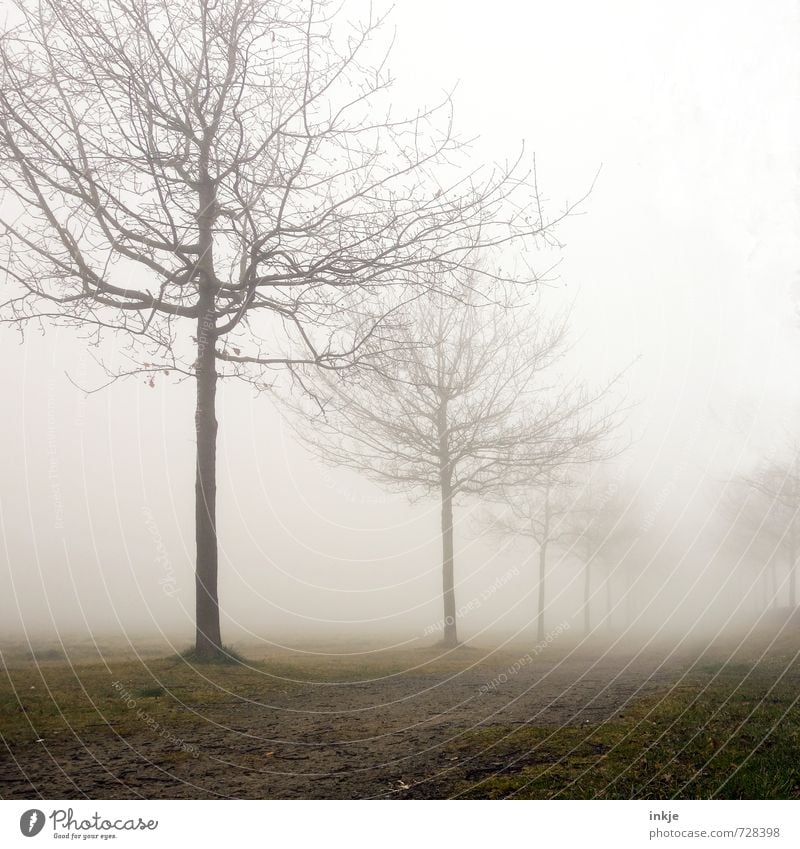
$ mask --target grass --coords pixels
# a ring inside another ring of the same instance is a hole
[[[230,698],[232,693],[258,699],[277,689],[286,689],[279,680],[263,673],[259,665],[221,664],[195,665],[180,657],[145,660],[110,659],[100,663],[76,663],[49,661],[20,664],[6,663],[6,674],[0,677],[0,729],[5,742],[20,744],[91,730],[95,732],[105,731],[125,735],[141,729],[141,710],[158,722],[179,725],[197,721],[197,711]]]
[[[198,723],[205,708],[242,698],[268,702],[270,695],[286,692],[305,682],[352,682],[367,681],[405,673],[444,676],[455,673],[474,662],[485,663],[497,662],[497,656],[486,658],[479,652],[442,652],[434,647],[387,652],[375,651],[362,654],[325,656],[317,653],[283,652],[265,660],[248,660],[229,648],[225,659],[211,661],[196,658],[191,649],[173,657],[104,657],[78,652],[79,661],[71,662],[72,652],[7,653],[2,657],[6,674],[0,673],[0,738],[13,745],[92,731],[127,735],[142,729],[141,710],[154,720],[169,727]]]
[[[773,658],[758,664],[707,664],[692,672],[680,685],[639,702],[609,722],[591,726],[552,728],[490,726],[470,733],[461,744],[459,757],[467,762],[466,773],[454,792],[470,798],[571,799],[707,799],[712,797],[742,799],[800,799],[800,709],[796,701],[800,692],[800,663],[792,658]]]
[[[508,665],[519,657],[518,650],[504,650],[491,653],[461,645],[454,649],[446,649],[435,645],[422,648],[394,649],[388,652],[380,650],[357,654],[284,653],[269,659],[268,669],[288,681],[300,683],[305,682],[366,682],[403,675],[435,676],[440,679],[455,675],[474,665],[491,669],[498,665]]]
[[[605,799],[736,798],[800,798],[800,709],[795,701],[800,693],[800,669],[793,635],[763,656],[760,648],[724,663],[707,653],[675,686],[633,704],[607,722],[591,725],[556,727],[489,725],[461,734],[447,755],[453,768],[440,795],[480,798],[601,798]],[[178,731],[204,723],[204,711],[227,707],[243,697],[268,704],[272,696],[285,694],[305,681],[357,682],[404,674],[440,681],[475,664],[494,670],[507,664],[506,655],[471,651],[445,652],[434,647],[326,655],[318,652],[282,651],[260,660],[246,660],[232,652],[230,663],[200,663],[189,652],[169,657],[103,657],[71,654],[3,655],[5,674],[0,676],[0,734],[12,746],[34,745],[40,738],[51,742],[77,734],[128,736],[142,731],[142,717]]]
[[[221,650],[221,655],[207,657],[198,654],[195,648],[191,647],[180,654],[180,656],[192,665],[243,665],[248,663],[244,656],[229,646],[223,646]]]

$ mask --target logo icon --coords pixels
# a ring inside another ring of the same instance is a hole
[[[20,829],[23,835],[30,837],[36,836],[43,828],[45,824],[45,815],[40,809],[31,809],[24,812],[20,818]]]

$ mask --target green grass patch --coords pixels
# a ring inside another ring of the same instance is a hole
[[[475,798],[572,799],[705,799],[710,798],[759,799],[800,799],[800,710],[795,702],[800,692],[800,664],[789,659],[774,658],[754,666],[740,664],[698,668],[677,686],[632,705],[613,719],[602,724],[555,728],[490,726],[468,734],[459,745],[459,757],[466,773],[455,792]]]
[[[134,695],[138,698],[158,698],[162,696],[167,692],[165,688],[161,686],[156,687],[146,687],[136,691]]]
[[[125,736],[144,729],[142,714],[164,725],[182,725],[200,721],[204,709],[239,696],[258,700],[286,686],[265,671],[263,664],[240,665],[224,664],[195,665],[180,657],[144,660],[116,659],[98,663],[47,662],[7,664],[0,678],[0,733],[5,741],[14,744],[31,743],[41,738],[51,742],[56,738],[76,734],[108,732]]]

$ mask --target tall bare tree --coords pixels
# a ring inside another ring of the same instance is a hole
[[[387,288],[415,291],[426,285],[420,273],[432,263],[447,272],[469,265],[476,246],[513,245],[529,239],[548,239],[552,223],[541,218],[534,180],[520,160],[506,167],[465,168],[460,143],[452,134],[449,101],[405,119],[393,115],[388,93],[391,81],[375,38],[382,21],[371,19],[355,26],[334,26],[337,7],[322,0],[195,0],[188,5],[164,0],[20,0],[0,41],[0,181],[3,188],[0,264],[11,286],[1,314],[21,329],[44,320],[83,329],[92,345],[123,336],[130,340],[130,366],[103,362],[111,377],[167,368],[196,382],[196,652],[213,658],[222,652],[217,584],[216,484],[217,381],[228,376],[263,382],[265,369],[304,365],[337,370],[361,359],[381,319],[373,298]]]
[[[443,643],[449,647],[457,644],[454,568],[454,503],[461,497],[492,494],[520,479],[529,480],[536,473],[543,475],[597,440],[606,432],[611,413],[598,407],[598,397],[577,383],[561,382],[553,369],[565,354],[565,321],[548,322],[529,309],[515,308],[504,298],[488,302],[476,294],[472,275],[462,278],[462,298],[453,300],[433,294],[422,298],[398,314],[392,336],[394,351],[385,344],[376,368],[353,375],[335,375],[318,380],[313,391],[325,414],[314,428],[300,434],[326,461],[357,469],[391,487],[437,495],[441,503],[442,573],[444,624]]]

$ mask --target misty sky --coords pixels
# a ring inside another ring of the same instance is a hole
[[[429,100],[455,85],[456,122],[463,136],[479,135],[473,155],[486,160],[515,156],[523,139],[537,158],[540,187],[554,209],[584,193],[601,170],[582,215],[564,225],[559,280],[545,296],[556,306],[574,301],[575,361],[588,379],[599,381],[633,362],[626,380],[629,397],[640,402],[630,421],[635,444],[621,463],[646,507],[667,489],[676,517],[694,492],[693,510],[709,510],[702,488],[770,450],[799,409],[800,324],[798,320],[798,152],[800,148],[800,11],[794,2],[559,2],[402,0],[392,17],[398,34],[391,61],[400,106]],[[185,638],[193,631],[193,388],[160,380],[154,389],[135,379],[86,397],[64,375],[90,387],[103,381],[85,348],[65,329],[30,334],[24,347],[7,327],[0,335],[4,364],[3,469],[0,491],[7,568],[0,593],[0,638],[57,626],[73,632],[165,632]],[[344,633],[366,633],[374,624],[411,639],[439,615],[438,504],[389,495],[349,473],[325,469],[295,446],[267,396],[233,384],[222,387],[220,401],[220,526],[223,629],[264,636],[338,623]],[[523,547],[478,541],[467,504],[457,516],[459,598],[465,602],[515,565],[525,566]],[[479,627],[503,615],[524,616],[532,585],[522,574],[516,592],[496,592],[480,611]]]

